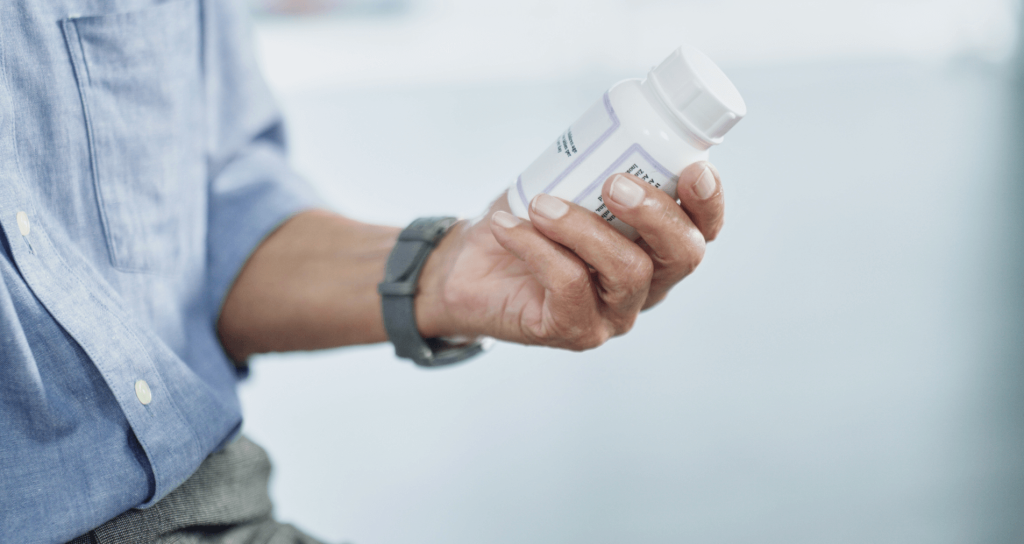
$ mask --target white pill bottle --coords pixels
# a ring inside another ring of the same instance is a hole
[[[508,191],[508,200],[513,214],[529,220],[528,209],[531,198],[540,193],[547,193],[594,210],[630,239],[637,239],[636,231],[615,217],[602,202],[601,190],[605,180],[615,173],[630,173],[674,197],[679,174],[690,164],[707,159],[709,147],[722,142],[724,136],[746,113],[746,106],[737,89],[717,65],[695,48],[683,45],[650,72],[645,80],[631,79],[616,83],[517,178]]]

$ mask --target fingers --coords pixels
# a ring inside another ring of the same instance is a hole
[[[649,255],[640,247],[620,234],[603,219],[592,211],[549,195],[540,194],[531,202],[530,211],[531,220],[536,229],[552,240],[569,249],[596,271],[598,292],[604,305],[606,317],[613,326],[613,334],[622,334],[630,329],[646,298],[653,271],[653,264]]]
[[[683,208],[703,235],[706,241],[712,241],[717,237],[724,223],[724,198],[721,181],[718,173],[714,166],[704,160],[691,165],[682,172],[678,180],[677,193]]]
[[[695,223],[673,198],[663,191],[630,175],[618,174],[608,179],[602,189],[604,202],[615,216],[635,228],[649,249],[649,254],[655,265],[655,273],[652,279],[649,306],[662,298],[673,285],[691,273],[699,264],[703,258],[705,250],[705,237]]]
[[[539,194],[531,203],[529,211],[531,222],[525,222],[501,210],[491,215],[491,229],[498,243],[525,262],[557,303],[551,306],[570,323],[574,323],[580,339],[586,337],[586,331],[591,331],[590,340],[571,341],[569,347],[584,349],[598,345],[611,336],[625,333],[631,328],[639,311],[660,301],[673,286],[693,271],[703,259],[706,243],[717,236],[723,224],[724,204],[720,179],[714,167],[704,161],[690,166],[681,173],[677,189],[680,201],[631,175],[617,174],[608,179],[602,188],[602,199],[612,214],[636,229],[643,240],[638,244],[630,241],[592,211],[549,195]],[[588,312],[586,316],[570,311],[569,303]],[[581,301],[589,295],[594,302],[593,307]],[[593,319],[594,312],[603,319]]]
[[[503,211],[498,211],[491,215],[491,230],[499,244],[523,262],[546,293],[543,315],[537,316],[537,323],[529,324],[523,329],[537,336],[538,343],[581,349],[586,349],[603,343],[608,337],[590,339],[594,332],[589,330],[592,323],[601,321],[595,290],[587,264],[566,248],[554,242],[536,230],[531,224]],[[596,341],[593,345],[576,345],[577,342],[584,344]]]

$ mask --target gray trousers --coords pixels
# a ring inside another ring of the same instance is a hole
[[[122,544],[133,543],[193,544],[323,544],[290,525],[278,523],[272,518],[272,505],[267,491],[271,466],[269,458],[262,448],[242,436],[219,452],[210,455],[190,478],[168,495],[146,510],[130,510],[84,535],[73,540],[72,544]]]

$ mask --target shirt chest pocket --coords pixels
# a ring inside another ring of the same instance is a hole
[[[134,12],[71,18],[61,21],[85,112],[97,199],[113,267],[129,272],[172,273],[202,244],[201,227],[194,223],[205,220],[205,176],[200,15],[197,0],[172,0]]]

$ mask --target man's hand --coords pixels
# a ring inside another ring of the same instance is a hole
[[[603,200],[614,215],[635,228],[642,238],[635,244],[592,211],[548,195],[538,195],[530,205],[530,223],[511,215],[504,196],[495,201],[484,220],[460,224],[449,234],[427,262],[416,303],[417,322],[424,337],[486,335],[509,341],[579,350],[590,349],[630,330],[639,312],[661,301],[673,286],[692,272],[703,258],[706,242],[715,239],[723,224],[724,200],[716,169],[704,162],[692,165],[681,174],[677,190],[680,204],[667,194],[629,175],[615,175],[602,186]]]
[[[615,215],[638,230],[643,240],[633,243],[591,211],[547,195],[536,198],[530,210],[531,222],[522,221],[509,214],[505,197],[499,197],[484,220],[458,223],[431,255],[421,277],[416,303],[417,324],[423,337],[485,335],[511,341],[580,350],[594,347],[630,329],[640,311],[657,303],[702,261],[706,241],[712,240],[721,228],[724,208],[720,182],[713,167],[700,162],[682,172],[677,190],[680,202],[631,176],[615,176],[603,186],[604,202]],[[237,362],[262,352],[316,349],[386,341],[377,286],[382,279],[386,259],[401,229],[360,223],[326,211],[312,210],[296,215],[271,234],[252,254],[226,298],[218,322],[218,332],[226,352]]]

